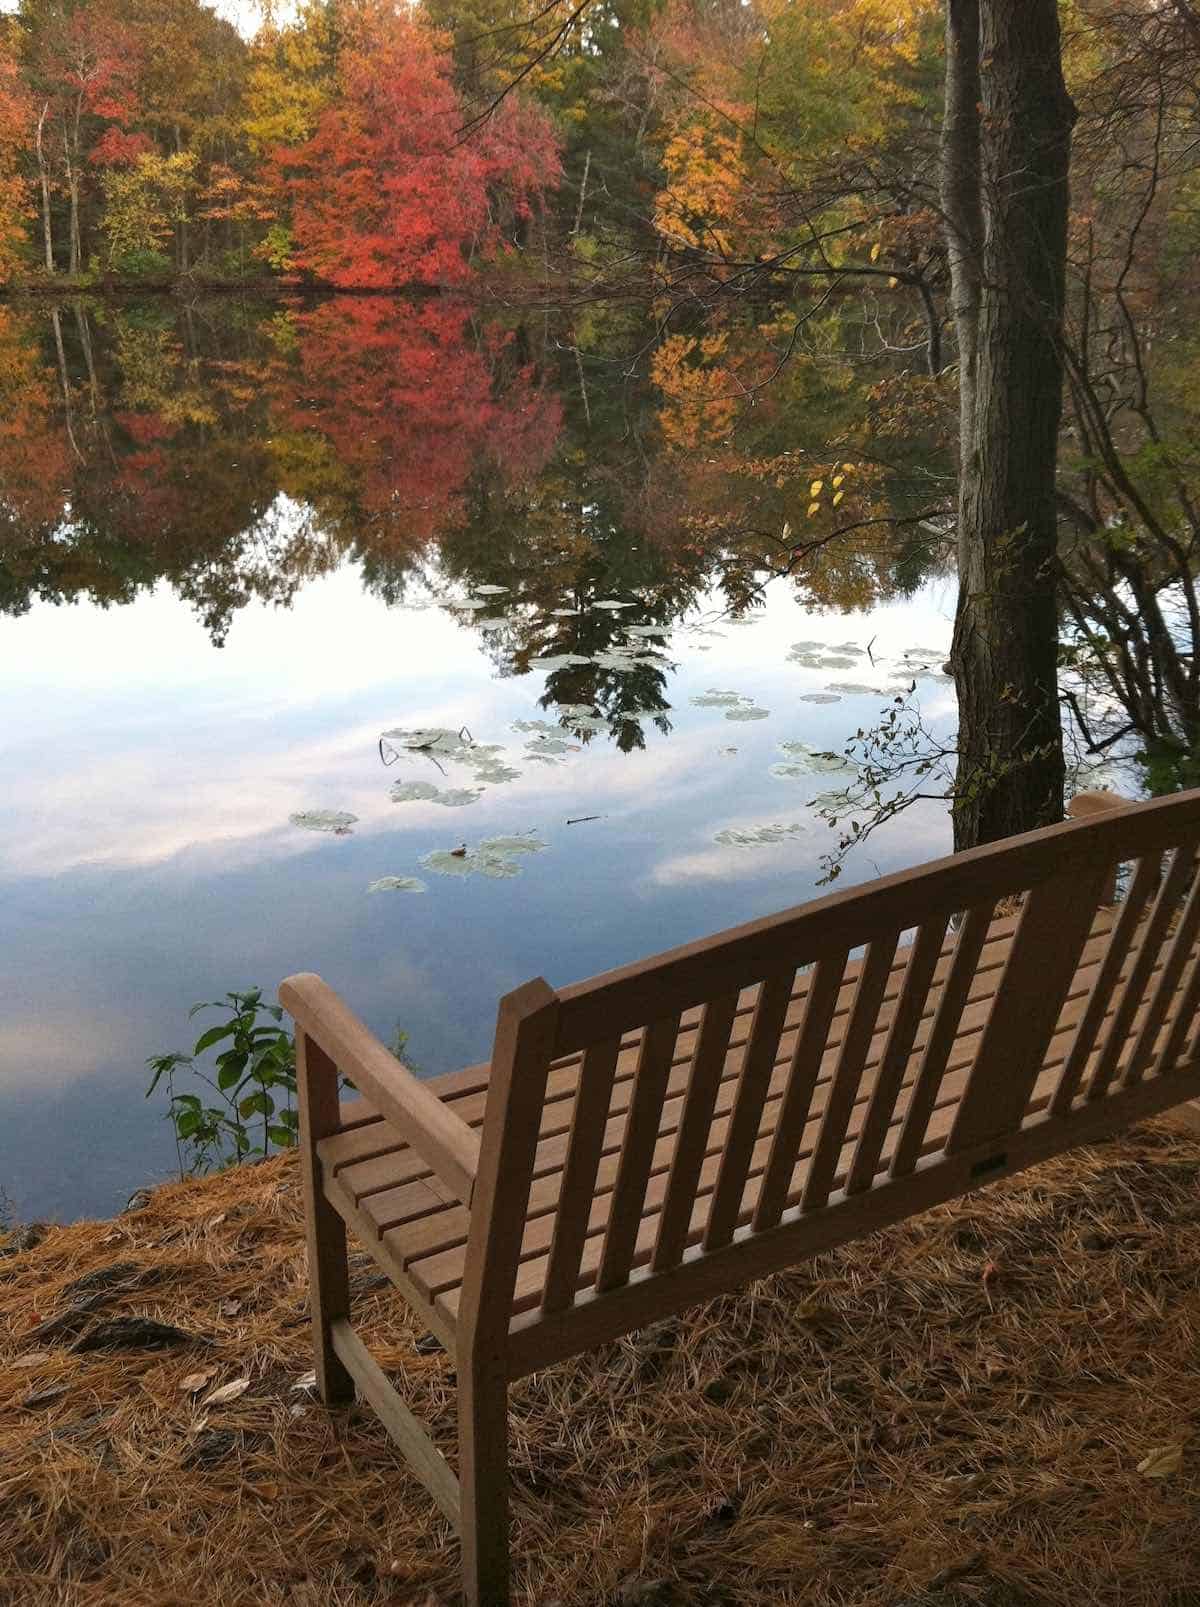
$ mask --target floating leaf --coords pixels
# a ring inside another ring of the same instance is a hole
[[[420,894],[426,892],[426,884],[416,878],[408,876],[386,876],[369,883],[366,892],[371,893],[387,891],[400,891]]]
[[[556,724],[545,720],[536,719],[534,720],[520,720],[513,722],[512,729],[522,733],[540,732],[548,735],[557,733],[561,728]]]
[[[864,695],[883,695],[880,689],[874,686],[863,683],[845,682],[830,683],[830,690],[845,694]]]
[[[592,661],[587,657],[572,653],[565,653],[530,659],[529,668],[548,672],[555,671],[563,668],[588,665]]]
[[[592,606],[598,609],[609,611],[615,611],[624,609],[635,606],[632,602],[621,601],[614,599],[606,599],[595,602]]]
[[[842,700],[839,695],[823,692],[811,692],[799,695],[798,701],[821,705],[838,703]]]
[[[744,700],[742,694],[734,691],[724,691],[716,689],[709,689],[705,692],[691,697],[689,701],[693,706],[704,707],[732,707],[741,704]]]
[[[824,669],[842,669],[855,667],[856,660],[850,657],[827,655],[820,660],[820,667]]]
[[[504,585],[492,584],[482,584],[475,586],[476,593],[480,596],[495,596],[508,593],[510,588]]]
[[[750,705],[744,705],[727,710],[725,718],[730,721],[739,721],[743,722],[756,721],[768,718],[771,712],[767,709]]]
[[[571,704],[563,703],[555,705],[560,715],[568,717],[576,717],[594,714],[594,705],[588,704]]]
[[[577,617],[581,614],[581,610],[574,608],[562,608],[549,611],[552,617]]]
[[[546,844],[531,834],[522,836],[498,837],[482,841],[473,852],[463,848],[449,851],[436,851],[425,856],[420,862],[425,866],[438,874],[462,877],[476,874],[495,879],[520,875],[520,867],[514,856],[537,852],[546,848]]]
[[[488,602],[486,598],[480,597],[467,597],[452,605],[470,611],[474,611],[482,609],[488,606]]]
[[[439,790],[433,783],[419,781],[405,782],[393,785],[390,796],[396,802],[432,800],[438,796]]]
[[[356,815],[343,811],[321,810],[298,811],[289,816],[289,820],[292,825],[306,830],[344,835],[348,834],[358,819]]]
[[[790,740],[779,744],[780,751],[787,755],[787,762],[776,764],[770,767],[769,774],[781,779],[794,779],[814,774],[857,773],[857,767],[850,761],[834,752],[817,750],[802,741]]]
[[[749,828],[728,828],[716,834],[714,841],[722,846],[751,847],[773,843],[806,833],[807,829],[801,822],[771,823]]]
[[[527,745],[526,750],[530,756],[535,757],[545,754],[560,754],[573,751],[578,751],[578,744],[574,744],[565,740],[560,736],[544,736],[539,734]]]
[[[666,635],[670,627],[663,625],[632,625],[625,628],[626,635],[642,638],[661,636]]]
[[[515,853],[535,853],[543,850],[548,846],[532,833],[522,835],[498,836],[481,842],[478,851],[510,854]]]

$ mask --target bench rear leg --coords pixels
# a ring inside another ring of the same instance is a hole
[[[301,1157],[308,1257],[310,1303],[317,1384],[321,1399],[328,1405],[350,1402],[355,1394],[353,1379],[333,1350],[331,1335],[331,1322],[349,1317],[350,1307],[347,1244],[344,1222],[323,1193],[316,1144],[340,1127],[337,1068],[314,1041],[298,1030],[295,1038]]]
[[[508,1468],[507,1378],[501,1373],[472,1378],[467,1367],[459,1374],[459,1445],[463,1590],[467,1607],[509,1607]]]

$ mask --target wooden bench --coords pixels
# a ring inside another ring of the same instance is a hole
[[[507,1393],[510,1381],[809,1256],[1199,1095],[1200,791],[1132,806],[1101,794],[1075,801],[1084,818],[850,889],[557,991],[536,979],[501,1000],[491,1063],[422,1083],[394,1059],[316,975],[290,977],[279,992],[295,1022],[318,1387],[327,1403],[350,1400],[357,1384],[461,1536],[466,1595],[471,1607],[497,1607],[508,1598]],[[460,1403],[457,1477],[387,1381],[351,1327],[345,1229],[348,1225],[455,1358]],[[363,1098],[339,1105],[338,1072],[349,1077]]]

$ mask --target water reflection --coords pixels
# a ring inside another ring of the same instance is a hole
[[[920,507],[936,457],[929,443],[907,442],[908,464],[874,462],[864,393],[870,378],[830,360],[790,370],[769,393],[752,390],[770,347],[756,326],[731,327],[720,349],[673,348],[634,368],[647,329],[619,308],[594,317],[590,337],[553,319],[504,320],[446,302],[353,298],[303,306],[244,302],[0,308],[0,602],[5,721],[0,858],[0,1181],[27,1211],[104,1209],[169,1161],[166,1132],[140,1097],[144,1057],[180,1042],[191,1001],[316,966],[381,1033],[402,1022],[421,1067],[433,1072],[485,1053],[497,994],[540,971],[560,982],[808,894],[826,845],[810,804],[830,780],[805,760],[872,716],[915,641],[943,647],[949,631],[946,593],[877,521]],[[934,809],[873,844],[881,868],[944,846],[946,823]],[[858,540],[821,545],[836,508],[862,526]],[[307,829],[312,817],[349,816],[347,835]],[[932,716],[949,700],[945,685],[927,680]],[[730,409],[731,374],[750,398]]]

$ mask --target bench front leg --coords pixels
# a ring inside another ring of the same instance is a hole
[[[317,1143],[339,1129],[338,1069],[317,1043],[297,1027],[295,1043],[302,1177],[306,1228],[311,1316],[317,1384],[322,1400],[328,1405],[350,1402],[355,1395],[354,1381],[333,1348],[332,1323],[349,1317],[350,1305],[347,1243],[344,1222],[324,1194]]]
[[[488,1367],[467,1359],[458,1376],[459,1436],[459,1472],[461,1499],[461,1538],[463,1591],[467,1607],[510,1607],[509,1556],[507,1378],[502,1368]]]

